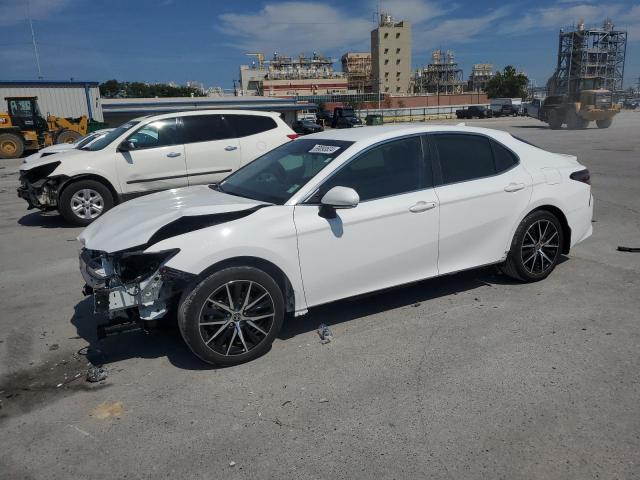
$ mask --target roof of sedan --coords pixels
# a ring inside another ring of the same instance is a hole
[[[376,126],[370,126],[342,129],[333,129],[305,136],[306,139],[324,139],[339,140],[357,142],[363,141],[368,142],[373,142],[393,138],[397,136],[408,135],[416,133],[443,132],[456,132],[479,133],[496,137],[505,136],[510,136],[506,132],[492,129],[459,125],[434,124],[430,125],[404,123],[406,124],[399,124]]]

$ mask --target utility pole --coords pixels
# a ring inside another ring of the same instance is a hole
[[[39,55],[36,41],[35,34],[30,13],[29,1],[27,0],[27,15],[29,22],[34,50],[36,63],[38,74],[38,80],[43,78],[39,59]]]

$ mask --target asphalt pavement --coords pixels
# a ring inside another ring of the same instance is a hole
[[[0,479],[160,478],[211,479],[229,478],[356,479],[640,479],[640,254],[617,252],[617,245],[640,247],[640,112],[622,112],[607,130],[553,131],[536,121],[522,117],[467,121],[467,124],[503,129],[551,151],[573,154],[591,170],[595,204],[594,236],[575,248],[546,281],[520,285],[487,268],[425,281],[410,286],[312,309],[307,316],[289,321],[270,351],[257,360],[234,368],[214,369],[195,360],[172,325],[150,334],[136,333],[95,341],[95,326],[104,320],[92,314],[90,302],[80,293],[83,283],[77,268],[78,228],[67,227],[59,216],[26,210],[26,203],[15,195],[20,160],[0,161]],[[88,360],[104,363],[109,375],[102,383],[87,383],[84,378]],[[330,324],[335,340],[323,346],[315,330],[320,323]]]

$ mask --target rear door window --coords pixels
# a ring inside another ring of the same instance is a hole
[[[518,159],[515,154],[505,147],[499,143],[495,141],[490,141],[493,148],[494,157],[495,161],[496,173],[501,173],[508,170],[514,166],[518,163]]]
[[[267,116],[249,115],[228,115],[226,117],[237,137],[244,137],[260,133],[277,128],[277,124],[273,118]]]
[[[490,176],[496,173],[491,145],[489,139],[479,135],[457,134],[433,134],[432,138],[438,153],[443,184],[455,183]]]
[[[192,143],[221,140],[234,138],[234,134],[229,124],[224,115],[196,115],[181,117],[182,123],[182,131],[185,144]]]

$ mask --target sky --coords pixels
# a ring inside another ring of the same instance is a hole
[[[498,70],[509,64],[524,72],[540,87],[555,70],[559,29],[584,20],[586,24],[601,25],[605,17],[610,17],[618,27],[629,31],[625,72],[625,87],[636,85],[640,74],[640,0],[518,0],[513,2],[496,0],[327,0],[323,1],[175,0],[0,0],[0,80],[36,80],[38,73],[27,13],[29,9],[38,48],[42,77],[51,80],[107,80],[184,83],[189,80],[201,81],[207,86],[220,86],[229,90],[239,75],[239,65],[252,62],[246,53],[263,51],[268,58],[274,51],[292,56],[315,51],[338,60],[346,51],[370,51],[370,30],[375,29],[375,13],[378,9],[389,12],[397,19],[411,21],[413,33],[413,68],[429,64],[432,49],[454,50],[466,80],[473,63],[492,63]]]

